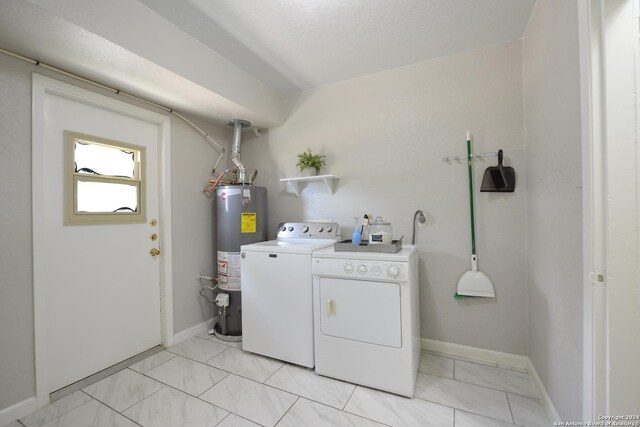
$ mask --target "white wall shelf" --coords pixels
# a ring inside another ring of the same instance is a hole
[[[327,187],[330,193],[334,194],[335,184],[340,178],[339,176],[331,175],[314,175],[316,176],[301,177],[287,178],[283,178],[279,180],[282,182],[286,182],[288,186],[296,196],[300,196],[301,190],[301,184],[303,183],[315,181],[323,181]]]

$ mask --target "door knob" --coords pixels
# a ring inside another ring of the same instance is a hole
[[[150,255],[154,257],[160,255],[160,250],[156,249],[157,248],[152,248],[149,253],[150,253]]]

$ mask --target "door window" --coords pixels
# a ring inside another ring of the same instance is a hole
[[[65,131],[65,225],[91,224],[130,223],[145,222],[144,183],[145,147],[69,131]]]

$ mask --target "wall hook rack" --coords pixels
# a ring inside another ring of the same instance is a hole
[[[468,159],[468,157],[465,153],[465,155],[458,155],[446,156],[441,159],[444,161],[449,162],[453,160],[459,161]],[[489,157],[498,156],[498,152],[497,151],[495,152],[490,152],[474,154],[471,155],[471,158],[482,158]]]

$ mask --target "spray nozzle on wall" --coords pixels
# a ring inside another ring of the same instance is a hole
[[[414,215],[413,222],[412,244],[415,244],[415,238],[416,218],[418,222],[418,227],[423,228],[421,227],[426,227],[427,220],[425,215],[423,211],[421,210],[417,210]]]

